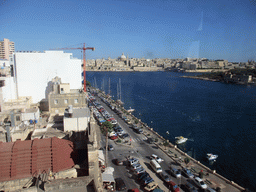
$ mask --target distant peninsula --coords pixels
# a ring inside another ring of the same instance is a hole
[[[190,78],[204,80],[222,82],[236,84],[256,84],[256,69],[233,69],[223,72],[217,72],[205,73],[195,76],[181,76],[185,78]]]

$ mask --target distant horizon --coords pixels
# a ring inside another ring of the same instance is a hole
[[[152,58],[149,60],[158,59],[188,59],[186,58],[195,59],[206,59],[210,61],[223,60],[227,60],[225,59],[210,59],[205,57],[193,58],[189,57],[181,58],[172,58],[165,57],[161,58]],[[28,53],[33,52],[31,53],[35,52],[39,52],[42,53],[46,51],[63,51],[65,53],[72,53],[73,57],[73,58],[77,59],[81,59],[76,57],[75,57],[72,52],[71,52],[64,50],[51,50],[35,51],[36,50],[30,51],[26,50],[22,51],[18,50],[16,51],[15,50],[15,54],[17,52],[17,53],[22,52],[20,53],[25,52],[30,52]],[[129,59],[148,59],[150,58],[141,57],[137,58],[139,57],[134,58],[136,57],[129,57]],[[101,58],[99,58],[85,59],[88,60],[105,59],[107,60],[109,57],[105,58],[103,57]],[[244,62],[240,62],[234,61],[231,63],[244,63],[248,62],[248,60]],[[112,59],[119,59],[121,55],[119,57],[115,58],[110,57]],[[126,56],[128,55],[123,54]],[[232,61],[227,61],[230,62]]]
[[[140,0],[136,1],[122,0],[100,0],[96,2],[91,0],[83,1],[62,1],[58,0],[54,1],[47,0],[43,1],[38,0],[30,1],[15,1],[11,0],[2,2],[0,8],[1,14],[0,33],[0,39],[6,38],[14,42],[16,50],[35,50],[40,51],[58,48],[64,48],[68,46],[75,48],[82,47],[82,43],[86,43],[86,47],[96,47],[95,51],[87,51],[86,54],[87,59],[103,58],[117,58],[123,52],[131,58],[145,58],[149,59],[158,58],[211,58],[212,60],[223,59],[232,62],[246,62],[249,60],[256,60],[256,27],[255,23],[256,19],[256,2],[248,0],[241,1],[237,0],[232,1],[228,0],[218,1],[195,1],[185,0],[181,1],[151,0]],[[82,58],[82,54],[80,50],[70,50],[74,57],[78,58]]]

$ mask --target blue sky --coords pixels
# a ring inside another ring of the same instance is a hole
[[[72,47],[81,47],[83,42],[88,46],[97,48],[94,52],[87,50],[87,59],[108,58],[106,57],[116,58],[123,53],[131,58],[169,58],[204,57],[210,59],[226,59],[230,61],[235,61],[242,62],[253,59],[256,60],[256,0],[203,0],[91,0],[75,0],[71,1],[63,0],[27,0],[23,1],[11,0],[0,0],[0,39],[7,38],[15,42],[15,49],[18,51],[22,50],[41,51],[57,48]],[[73,52],[76,57],[81,58],[81,53],[78,49],[77,51],[65,51],[68,52]]]

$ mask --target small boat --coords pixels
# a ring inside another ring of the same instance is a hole
[[[130,109],[127,110],[128,113],[130,113],[134,112],[134,109],[131,109],[131,106]]]
[[[207,158],[209,161],[213,161],[217,159],[218,157],[218,155],[214,155],[210,153],[207,154]]]
[[[180,144],[185,143],[188,139],[189,138],[185,138],[182,136],[178,136],[180,137],[175,137],[176,141],[175,140],[176,144]]]

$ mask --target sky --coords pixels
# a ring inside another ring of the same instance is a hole
[[[117,58],[123,53],[130,58],[144,58],[148,59],[159,58],[168,58],[173,59],[180,58],[193,57],[213,59],[226,59],[232,62],[246,62],[249,60],[256,60],[256,0],[152,0],[26,0],[22,1],[18,0],[0,0],[0,40],[6,38],[14,42],[16,51],[41,51],[59,48],[81,48],[84,42],[87,47],[95,47],[95,51],[86,50],[86,59]],[[81,50],[66,50],[64,51],[74,53],[74,57],[82,58]]]

